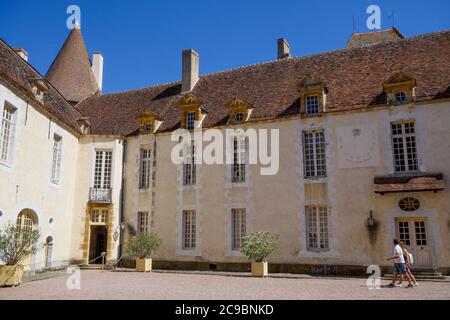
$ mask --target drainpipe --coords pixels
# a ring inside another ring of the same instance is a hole
[[[124,215],[125,187],[125,163],[127,146],[127,142],[124,138],[123,143],[122,168],[121,186],[120,193],[120,201],[119,214],[120,218],[119,227],[119,240],[118,255],[118,259],[120,259],[121,258],[123,249],[122,250],[123,242],[123,235],[124,231],[121,226],[124,222]]]

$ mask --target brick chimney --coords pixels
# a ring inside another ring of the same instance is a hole
[[[196,83],[199,79],[199,54],[191,49],[186,49],[188,50],[183,50],[182,55],[182,92],[187,92],[192,91]]]
[[[278,60],[280,60],[291,57],[289,46],[285,38],[280,38],[277,40],[278,52]]]
[[[14,50],[20,57],[26,61],[28,61],[29,56],[28,52],[27,52],[22,48],[15,48]]]
[[[102,90],[103,76],[103,57],[101,53],[94,53],[92,59],[92,71],[97,82],[98,87],[100,91]]]

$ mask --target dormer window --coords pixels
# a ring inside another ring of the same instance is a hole
[[[319,113],[319,99],[318,95],[307,95],[306,98],[306,114],[310,115]]]
[[[238,97],[234,97],[226,104],[229,114],[229,119],[228,123],[231,124],[239,124],[243,123],[249,119],[253,108],[249,103],[243,100]]]
[[[177,102],[181,112],[181,127],[188,130],[194,130],[196,126],[196,122],[201,123],[207,113],[206,109],[198,98],[192,94],[187,94]]]
[[[186,115],[186,129],[189,130],[194,130],[195,126],[195,124],[196,112],[187,112]]]
[[[325,109],[326,105],[326,96],[328,91],[323,82],[319,80],[312,78],[308,76],[299,84],[300,104],[300,111],[301,115],[308,116],[320,115]]]
[[[153,132],[153,125],[150,123],[145,123],[143,126],[143,133],[145,134],[149,134]]]
[[[155,113],[151,111],[148,109],[144,109],[138,116],[137,118],[139,126],[139,132],[142,136],[143,135],[153,134],[162,122]]]
[[[43,100],[43,96],[44,92],[48,91],[49,88],[46,80],[41,78],[31,78],[30,81],[32,87],[32,91],[36,98],[38,100],[42,102]]]
[[[412,78],[400,72],[395,74],[386,82],[383,85],[384,92],[386,93],[387,104],[397,105],[406,104],[414,101],[415,97],[415,79]]]
[[[403,91],[399,91],[395,93],[395,99],[396,103],[401,104],[403,104],[407,102],[407,96],[405,92]]]

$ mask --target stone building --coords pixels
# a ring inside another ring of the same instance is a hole
[[[279,249],[268,259],[274,272],[364,273],[368,265],[388,266],[392,239],[396,237],[404,241],[414,254],[416,268],[448,273],[450,269],[450,193],[448,188],[450,144],[450,30],[406,38],[397,29],[352,35],[345,49],[308,56],[292,57],[286,39],[278,39],[278,60],[205,75],[199,74],[199,54],[192,50],[182,51],[182,81],[119,93],[102,94],[103,56],[97,53],[90,59],[80,30],[73,28],[46,76],[41,76],[27,61],[27,53],[0,40],[0,113],[2,117],[0,139],[0,225],[13,221],[27,227],[39,227],[42,233],[42,250],[25,262],[29,269],[40,269],[75,263],[96,263],[100,254],[105,251],[108,259],[117,260],[124,254],[123,244],[132,234],[155,231],[164,241],[154,260],[157,268],[244,270],[249,267],[240,250],[242,236],[258,230],[266,230],[279,234]],[[194,161],[199,148],[183,150],[184,163],[175,164],[170,157],[176,143],[170,136],[179,128],[204,132],[214,128],[224,133],[226,145],[231,146],[231,164],[207,164]],[[248,137],[241,133],[230,137],[225,135],[227,129],[279,130],[279,170],[273,175],[261,175],[264,164],[249,162]]]

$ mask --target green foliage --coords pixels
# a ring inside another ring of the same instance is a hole
[[[156,233],[144,233],[133,237],[126,243],[126,250],[127,252],[136,256],[141,259],[148,258],[159,248],[161,244],[161,240]]]
[[[265,231],[259,231],[247,236],[243,237],[243,243],[241,249],[242,252],[248,257],[250,261],[259,262],[263,262],[267,256],[274,252],[277,248],[277,241],[279,236],[275,234]]]
[[[13,266],[19,264],[30,255],[36,253],[38,249],[38,242],[40,238],[40,231],[27,228],[22,228],[16,225],[9,223],[9,224],[0,229],[0,260],[4,262],[7,265]]]

